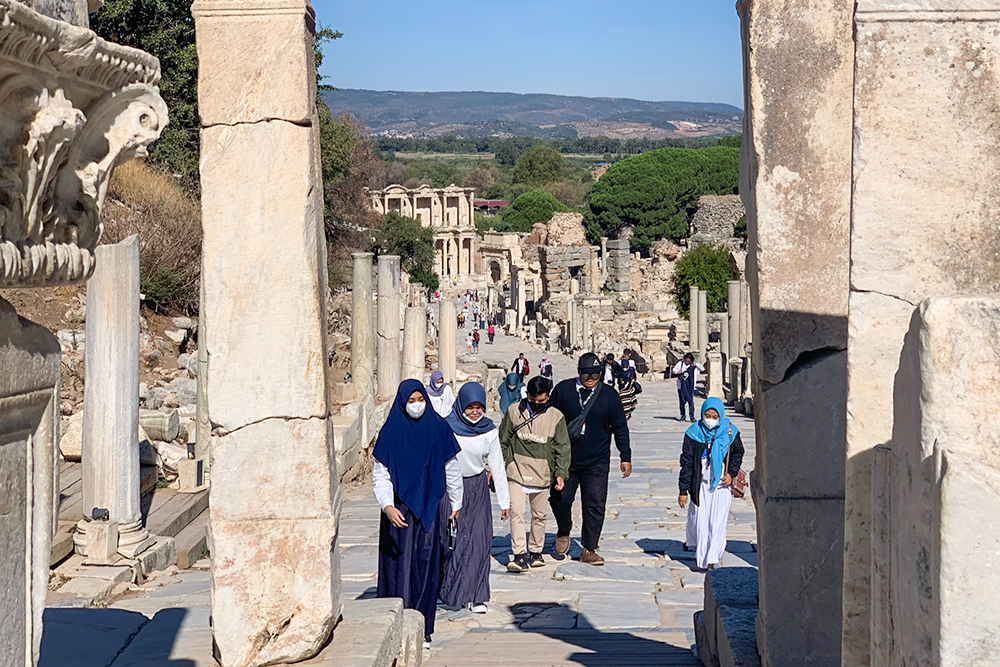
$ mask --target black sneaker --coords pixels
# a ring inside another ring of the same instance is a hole
[[[530,566],[534,568],[541,567],[545,567],[545,562],[542,553],[530,553],[528,561]]]
[[[530,567],[527,556],[526,554],[516,554],[513,559],[513,560],[508,563],[507,568],[508,572],[519,573],[527,571]]]

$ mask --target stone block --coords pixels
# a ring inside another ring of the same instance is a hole
[[[758,486],[754,493],[757,523],[759,568],[759,609],[762,631],[759,647],[764,663],[774,667],[797,667],[801,665],[840,665],[841,587],[843,568],[843,539],[844,505],[842,499],[773,499],[765,497]]]
[[[211,363],[208,388],[211,421],[227,433],[266,418],[301,419],[326,416],[325,338],[324,319],[325,280],[320,265],[325,243],[320,222],[322,211],[313,174],[316,161],[315,128],[279,121],[264,121],[256,124],[206,126],[202,133],[202,209],[205,228],[203,253],[212,260],[205,264],[205,316],[209,334],[206,341]],[[245,173],[249,164],[266,179],[234,179],[235,174]],[[208,79],[212,68],[199,64],[201,80]],[[281,30],[270,25],[264,32],[281,34]],[[241,86],[257,78],[239,79]],[[302,159],[289,160],[288,155],[302,155]],[[283,78],[271,72],[268,80]],[[231,336],[222,336],[225,331],[237,332]],[[238,60],[247,61],[243,50]]]
[[[224,610],[225,623],[215,614],[213,626],[215,641],[223,665],[270,664],[299,661],[302,657],[315,655],[326,642],[341,612],[339,601],[340,579],[336,524],[332,514],[315,518],[258,518],[233,522],[216,516],[216,502],[214,497],[210,530],[210,550],[213,556],[212,600],[214,608]],[[262,515],[267,510],[267,502],[261,501],[259,511]],[[269,637],[270,641],[261,647],[259,637]],[[259,493],[259,486],[247,485]],[[213,493],[217,489],[213,473]]]
[[[709,571],[705,577],[704,598],[704,618],[710,650],[713,655],[720,655],[720,649],[716,642],[719,632],[719,608],[726,607],[757,610],[758,604],[758,572],[755,568],[739,567],[725,567]]]
[[[345,405],[357,399],[358,392],[355,383],[335,383],[332,387],[332,401],[336,404]]]
[[[757,609],[750,609],[727,607],[720,607],[719,612],[719,620],[717,640],[720,667],[760,667],[761,660],[757,650],[755,627],[757,615]]]
[[[840,498],[844,493],[845,439],[845,394],[847,374],[847,352],[841,351],[816,355],[798,367],[778,385],[763,385],[758,396],[757,434],[759,444],[752,467],[765,495],[772,498]]]
[[[187,458],[179,460],[177,467],[178,471],[179,493],[195,493],[205,489],[205,477],[204,475],[205,463],[204,459],[194,459]]]
[[[154,544],[137,557],[133,567],[135,571],[134,577],[136,581],[143,581],[153,572],[162,571],[176,563],[175,539],[171,537],[157,536]]]
[[[424,616],[418,611],[411,609],[404,609],[402,626],[400,651],[394,667],[418,667],[422,664],[423,654],[423,644],[425,628]]]
[[[88,525],[87,536],[87,551],[86,564],[101,565],[112,565],[121,558],[118,554],[118,523],[114,521],[93,521]]]
[[[718,655],[712,651],[707,628],[705,622],[705,611],[698,611],[694,613],[694,629],[695,635],[697,656],[705,667],[720,667]]]
[[[314,56],[310,21],[304,20],[312,11],[307,2],[291,3],[284,12],[233,12],[232,5],[222,0],[199,0],[191,7],[198,28],[199,108],[203,127],[242,123],[268,122],[277,119],[308,128],[315,112]],[[283,72],[283,76],[274,77],[275,72]],[[246,56],[251,52],[258,55],[252,58]],[[262,150],[260,155],[266,158],[267,152]]]
[[[337,626],[330,644],[315,658],[297,664],[307,667],[392,667],[398,658],[403,639],[404,623],[404,612],[401,599],[396,598],[353,600],[345,602],[342,620]]]

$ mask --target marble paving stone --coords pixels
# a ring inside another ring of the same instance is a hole
[[[660,621],[659,610],[652,596],[638,598],[634,596],[618,593],[603,594],[581,593],[579,603],[578,627],[583,628],[607,629],[659,627]]]
[[[640,567],[609,563],[602,567],[596,567],[580,563],[570,562],[559,566],[552,577],[557,580],[568,581],[600,581],[658,583],[671,581],[669,572],[662,568]]]

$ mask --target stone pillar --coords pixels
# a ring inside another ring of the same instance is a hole
[[[592,351],[590,328],[590,308],[586,305],[581,305],[581,320],[582,342],[582,348],[586,351]]]
[[[5,621],[0,626],[0,653],[5,664],[17,667],[29,667],[37,661],[42,631],[42,615],[47,591],[51,542],[58,505],[58,446],[60,358],[60,345],[47,329],[19,317],[10,304],[0,298],[0,462],[0,597],[0,606],[5,612]]]
[[[351,346],[351,372],[358,398],[365,398],[374,395],[375,341],[375,331],[372,286],[372,262],[373,254],[369,252],[352,253],[353,265]]]
[[[590,246],[590,253],[589,286],[589,294],[600,294],[603,287],[603,281],[599,267],[598,253],[600,249],[596,246]]]
[[[106,509],[119,529],[118,553],[132,559],[156,541],[144,527],[140,503],[140,469],[138,443],[139,327],[139,237],[134,235],[115,245],[101,245],[96,250],[97,267],[87,285],[85,394],[82,440],[82,518],[74,535],[75,550],[85,556],[87,552],[87,525],[94,509]]]
[[[378,259],[378,268],[377,351],[377,394],[380,399],[387,400],[395,396],[400,380],[400,343],[399,339],[400,321],[400,256],[381,255]]]
[[[568,320],[567,324],[568,338],[568,347],[573,348],[577,345],[577,341],[579,333],[578,310],[578,305],[575,299],[570,299],[568,303]]]
[[[709,333],[707,313],[707,292],[703,290],[699,290],[698,295],[698,340],[699,358],[702,362],[706,361],[708,357],[709,341]]]
[[[216,657],[223,667],[248,667],[297,662],[314,656],[327,641],[341,613],[338,520],[340,497],[327,394],[326,264],[314,60],[314,16],[308,2],[271,3],[260,1],[197,0],[192,7],[198,44],[202,198],[210,415],[219,435],[214,438],[210,538],[212,557],[212,626]]]
[[[709,397],[724,399],[723,383],[724,373],[724,369],[721,354],[715,350],[707,354],[708,369],[707,378],[707,392]]]
[[[455,384],[457,380],[456,338],[457,324],[457,314],[454,299],[446,298],[441,301],[439,305],[438,344],[438,368],[443,374],[446,382]]]
[[[723,329],[728,331],[728,347],[727,354],[730,362],[741,358],[744,354],[740,344],[741,285],[739,281],[728,281],[727,316],[723,324]]]
[[[1000,422],[969,417],[994,412],[1000,373],[1000,299],[992,296],[928,299],[915,311],[905,336],[894,391],[894,422],[890,447],[878,446],[876,456],[887,449],[890,520],[875,514],[876,527],[884,523],[890,531],[873,534],[884,539],[873,546],[888,558],[872,571],[886,577],[873,591],[889,593],[872,611],[887,611],[886,617],[873,620],[873,665],[928,665],[934,667],[986,667],[995,663],[1000,650],[996,598],[1000,577],[991,567],[969,574],[969,566],[1000,552],[1000,497],[997,492],[1000,469],[995,456],[1000,444]]]
[[[728,319],[729,319],[727,307],[727,311],[723,311],[720,326],[720,353],[725,357],[727,364],[730,357],[730,345]]]
[[[1000,100],[997,33],[1000,28],[1000,1],[988,0],[971,4],[949,0],[893,5],[888,12],[884,2],[864,0],[857,4],[855,23],[856,44],[853,123],[854,155],[850,256],[851,271],[849,319],[844,594],[844,664],[867,664],[871,647],[886,640],[870,633],[883,590],[897,585],[872,577],[873,567],[872,508],[873,448],[890,442],[896,459],[896,426],[892,420],[894,392],[909,391],[896,373],[915,307],[925,299],[1000,291],[1000,264],[997,260],[996,184],[1000,176],[1000,162],[996,153],[997,131],[991,124]],[[955,450],[955,464],[984,465],[964,471],[937,469],[945,477],[940,493],[959,479],[991,479],[995,473],[987,462]],[[921,426],[956,445],[962,441],[961,417],[945,427],[947,407],[933,405],[936,414],[921,416]],[[904,614],[919,614],[912,594],[891,601],[891,618],[905,628]],[[969,586],[995,591],[991,578],[963,585],[951,578],[952,594],[968,594],[971,615],[976,598]],[[971,396],[979,379],[967,378],[955,392],[953,410],[962,410],[960,398],[967,395],[974,405],[984,405]],[[930,664],[960,664],[942,636]],[[978,655],[972,652],[975,622],[971,622],[966,664],[985,664],[991,652],[986,644]],[[932,549],[930,559],[944,569],[960,571],[964,564]],[[987,351],[958,348],[956,354],[972,359]],[[922,437],[921,471],[928,465],[926,448],[934,444]],[[989,530],[991,522],[971,520],[970,529]],[[980,490],[971,486],[969,495],[986,501]],[[958,510],[962,502],[955,500],[941,511]],[[987,623],[997,615],[985,612],[979,621]],[[965,622],[955,615],[939,623]],[[945,401],[943,393],[922,400]],[[987,445],[990,436],[968,446]],[[984,541],[979,554],[992,552]],[[945,330],[959,332],[959,328],[940,324]],[[943,599],[935,601],[945,615]],[[893,513],[900,505],[892,498]]]
[[[688,346],[691,351],[696,352],[699,348],[699,333],[698,312],[699,290],[697,286],[692,285],[689,289],[690,290],[689,305],[689,342]]]
[[[425,366],[425,356],[427,325],[426,320],[426,307],[419,306],[406,308],[405,315],[405,323],[403,333],[403,346],[401,379],[415,379],[423,381]]]
[[[208,406],[208,364],[207,333],[205,321],[205,281],[200,278],[199,283],[200,292],[199,299],[197,364],[196,427],[195,440],[196,458],[203,462],[205,479],[210,480],[212,430]],[[203,268],[200,275],[204,275]]]
[[[753,299],[740,301],[752,307],[752,337],[740,335],[741,355],[746,356],[742,343],[753,340],[752,363],[757,450],[752,479],[757,521],[759,560],[758,648],[764,667],[839,667],[843,560],[846,357],[852,150],[853,2],[820,0],[743,0],[738,4],[744,48],[745,106],[740,192],[748,216],[747,274]],[[862,661],[845,661],[844,666],[861,667]],[[791,242],[798,251],[787,252]]]
[[[608,275],[608,252],[607,247],[608,237],[601,237],[601,270],[602,284],[606,283]]]

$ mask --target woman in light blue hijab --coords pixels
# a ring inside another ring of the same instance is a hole
[[[505,415],[509,406],[520,401],[524,398],[524,383],[521,375],[515,372],[511,372],[506,376],[505,383],[500,385],[498,389],[501,415]]]
[[[724,405],[719,398],[709,398],[702,403],[700,420],[690,426],[685,435],[680,463],[678,504],[684,509],[690,497],[686,530],[686,548],[695,550],[697,569],[706,570],[721,564],[722,555],[726,547],[726,526],[732,501],[730,485],[739,472],[745,452],[738,429],[725,415]]]

